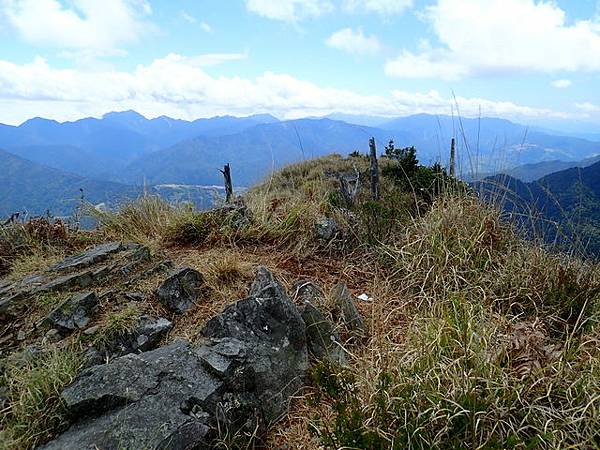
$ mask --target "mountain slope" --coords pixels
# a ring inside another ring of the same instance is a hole
[[[121,200],[135,198],[141,193],[141,189],[117,183],[93,180],[41,165],[18,157],[0,150],[0,159],[3,169],[0,173],[0,216],[4,216],[20,211],[26,211],[33,215],[44,214],[47,210],[56,215],[66,215],[71,213],[76,206],[81,196],[81,188],[86,200],[95,204],[103,202],[114,204]]]
[[[456,136],[459,162],[462,167],[461,173],[468,174],[477,166],[480,172],[496,173],[518,165],[558,159],[577,161],[600,153],[600,143],[574,137],[554,135],[530,129],[525,126],[502,119],[492,118],[473,119],[421,114],[392,120],[382,124],[381,128],[406,134],[407,142],[397,142],[398,145],[415,145],[423,161],[446,160],[449,152],[449,141]]]
[[[276,123],[277,119],[267,114],[241,118],[231,117],[218,117],[207,119],[199,119],[192,122],[161,117],[150,120],[133,111],[107,113],[102,119],[87,118],[72,122],[59,123],[55,121],[39,118],[29,120],[17,127],[4,125],[0,125],[0,148],[22,157],[57,169],[69,171],[81,175],[110,180],[116,179],[118,174],[125,166],[141,156],[198,136],[215,136],[239,132],[262,123]]]
[[[548,242],[557,243],[562,247],[584,252],[600,258],[600,161],[585,168],[575,167],[548,175],[537,181],[526,183],[506,175],[495,175],[474,184],[485,197],[501,200],[504,209],[514,214],[517,221],[537,237],[542,237]]]
[[[369,137],[374,136],[382,143],[391,137],[392,133],[366,127],[359,127],[342,122],[325,119],[302,119],[298,120],[256,126],[237,134],[210,138],[202,137],[178,144],[168,149],[155,152],[139,159],[127,168],[123,181],[131,183],[140,183],[144,180],[151,184],[175,183],[190,184],[221,184],[222,177],[218,170],[226,163],[231,163],[234,183],[247,186],[261,179],[274,169],[286,164],[336,152],[344,154],[367,146]]]

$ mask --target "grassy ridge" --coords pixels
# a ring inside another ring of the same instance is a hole
[[[311,372],[312,387],[296,404],[288,420],[272,429],[265,447],[287,444],[290,448],[413,449],[595,448],[599,446],[600,392],[598,337],[600,266],[573,257],[549,252],[534,242],[524,240],[494,205],[486,205],[437,169],[417,167],[406,178],[398,177],[397,160],[382,159],[382,199],[371,200],[368,183],[368,160],[359,156],[347,158],[332,156],[288,166],[249,191],[238,206],[205,212],[170,206],[153,197],[145,197],[113,213],[101,213],[97,239],[138,240],[186,261],[201,261],[213,287],[232,302],[253,265],[271,265],[287,286],[308,274],[324,287],[326,295],[339,280],[347,283],[355,294],[367,293],[374,301],[358,304],[369,326],[369,339],[346,343],[351,359],[347,368],[317,363]],[[361,174],[362,182],[352,203],[341,197],[337,174]],[[214,312],[209,307],[175,325],[174,335],[193,336],[199,323]],[[317,239],[317,230],[324,217],[334,219],[337,231],[331,240]],[[21,397],[24,388],[14,392],[13,401]]]

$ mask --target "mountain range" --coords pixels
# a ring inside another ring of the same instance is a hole
[[[219,169],[226,163],[231,163],[235,186],[249,186],[285,164],[335,152],[345,154],[356,150],[366,152],[369,138],[375,136],[380,152],[392,138],[398,146],[416,146],[421,163],[429,164],[439,160],[444,166],[448,158],[450,138],[457,137],[459,174],[510,172],[531,182],[531,176],[545,175],[551,170],[592,163],[600,153],[600,143],[576,137],[551,134],[505,120],[492,118],[470,119],[422,114],[398,118],[333,115],[329,117],[281,121],[269,115],[242,117],[225,116],[188,121],[163,117],[148,119],[134,111],[108,113],[101,118],[89,118],[63,123],[41,118],[31,119],[18,126],[0,125],[0,163],[9,168],[0,177],[0,214],[12,213],[14,208],[26,208],[37,215],[48,209],[67,212],[69,201],[82,187],[90,200],[102,202],[130,196],[140,192],[142,186],[152,189],[156,185],[176,186],[179,197],[184,186],[193,185],[190,195],[205,204],[209,196],[204,186],[219,185],[222,181]]]
[[[524,182],[509,175],[500,174],[486,178],[473,184],[484,197],[500,206],[512,215],[513,219],[535,238],[543,239],[548,243],[555,244],[563,249],[574,250],[587,255],[600,256],[600,161],[585,167],[575,167],[553,173],[533,182]]]

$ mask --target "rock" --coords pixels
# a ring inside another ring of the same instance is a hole
[[[41,286],[36,290],[39,292],[49,292],[64,291],[74,289],[84,289],[90,286],[93,282],[93,271],[87,270],[82,272],[78,272],[71,274],[59,277]]]
[[[293,289],[293,297],[296,304],[304,305],[307,301],[308,302],[320,308],[325,307],[325,297],[320,287],[311,281],[303,280],[294,284]]]
[[[308,364],[304,322],[281,286],[266,269],[260,269],[251,290],[251,296],[230,306],[220,315],[211,320],[202,331],[207,341],[198,347],[182,341],[152,351],[124,356],[109,363],[88,368],[63,392],[62,399],[75,422],[68,430],[42,448],[46,450],[139,449],[185,450],[214,448],[213,441],[217,434],[217,425],[231,433],[242,430],[263,432],[266,424],[279,418],[286,410],[290,396],[301,388]]]
[[[43,344],[50,343],[54,343],[60,341],[62,338],[60,331],[57,329],[50,329],[45,335],[42,342]]]
[[[295,305],[290,301],[281,285],[266,268],[261,267],[257,271],[256,278],[250,289],[250,296],[226,308],[222,314],[210,320],[202,331],[203,336],[214,339],[233,338],[246,344],[247,354],[244,367],[247,373],[252,374],[245,380],[248,384],[257,383],[253,390],[258,393],[266,423],[272,422],[287,411],[287,400],[304,385],[304,374],[308,366],[305,325]]]
[[[26,334],[23,330],[19,330],[19,332],[17,334],[17,339],[18,341],[22,341],[26,339]]]
[[[323,217],[319,219],[315,225],[315,232],[318,239],[325,241],[329,241],[334,238],[338,230],[337,224],[334,219],[327,217]]]
[[[83,292],[75,295],[54,309],[45,320],[46,323],[64,332],[66,332],[84,328],[90,320],[91,316],[97,310],[99,302],[95,292]]]
[[[364,334],[366,330],[363,320],[345,283],[340,283],[333,288],[332,297],[337,309],[341,313],[343,321],[348,330],[362,334]]]
[[[123,255],[124,260],[129,262],[121,267],[121,273],[126,276],[133,272],[143,263],[151,259],[151,255],[150,251],[147,247],[143,246],[139,246],[133,248]]]
[[[136,353],[148,351],[156,348],[162,339],[172,328],[172,323],[165,318],[153,319],[148,316],[141,316],[139,325],[132,330],[124,334],[117,335],[113,341],[106,344],[101,348],[98,349],[103,359],[111,359],[131,353]]]
[[[319,309],[314,306],[309,302],[306,302],[302,310],[302,318],[306,325],[306,330],[309,352],[318,359],[326,359],[339,364],[346,364],[346,355],[344,350],[340,343],[339,335],[336,333],[332,324]]]
[[[171,449],[199,449],[208,448],[207,436],[210,430],[209,411],[213,411],[224,383],[208,371],[191,346],[183,341],[172,345],[138,355],[130,354],[105,365],[98,365],[85,370],[61,395],[72,416],[80,419],[70,429],[42,448],[48,450],[90,450],[99,448],[104,450]]]
[[[202,274],[195,270],[190,268],[181,268],[171,273],[158,289],[157,294],[159,302],[174,312],[181,314],[186,312],[194,306],[198,298],[201,288],[203,287],[204,281]]]
[[[97,325],[95,325],[84,330],[83,333],[84,335],[89,336],[96,334],[100,327]]]
[[[51,267],[50,270],[58,272],[84,268],[105,260],[112,254],[123,250],[123,245],[119,242],[109,242],[92,248],[87,250],[83,253],[65,258],[63,261]]]
[[[144,293],[140,292],[127,292],[123,294],[125,298],[131,301],[138,302],[143,301],[146,299],[146,295]]]

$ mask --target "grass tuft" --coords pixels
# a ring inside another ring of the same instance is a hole
[[[60,396],[63,388],[70,383],[83,367],[84,360],[80,349],[73,347],[60,349],[53,349],[41,355],[29,355],[22,358],[14,357],[8,362],[0,381],[0,386],[5,386],[8,396],[8,405],[0,418],[1,427],[0,436],[0,449],[31,449],[51,438],[57,431],[67,424],[67,413]]]

